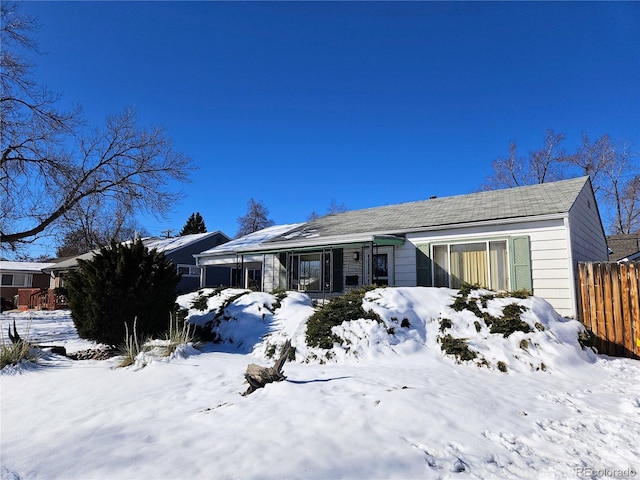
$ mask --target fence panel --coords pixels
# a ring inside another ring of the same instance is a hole
[[[640,358],[640,262],[610,263],[580,262],[578,266],[580,306],[581,320],[586,327],[593,332],[597,339],[597,347],[599,352],[604,354],[634,358]]]

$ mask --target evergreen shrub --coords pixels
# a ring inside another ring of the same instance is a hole
[[[367,291],[371,290],[375,287],[363,287],[358,289],[353,289],[341,296],[332,298],[327,304],[319,308],[308,320],[306,330],[306,342],[308,346],[330,349],[333,347],[334,341],[340,343],[341,340],[331,332],[332,327],[340,325],[345,321],[361,319],[371,319],[382,323],[382,319],[374,311],[365,311],[362,305],[364,297]]]
[[[129,244],[120,244],[113,242],[108,247],[104,247],[90,260],[78,260],[79,268],[67,277],[67,293],[73,321],[80,337],[113,346],[120,344],[125,337],[125,322],[130,333],[134,331],[134,321],[137,317],[137,334],[142,338],[157,335],[165,331],[170,314],[174,308],[177,295],[176,288],[180,278],[173,263],[165,257],[163,253],[155,250],[149,251],[140,240]]]

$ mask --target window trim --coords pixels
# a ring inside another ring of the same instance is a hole
[[[1,286],[7,288],[30,288],[33,284],[33,274],[29,273],[2,273],[0,280]],[[16,276],[24,276],[24,281],[20,285],[15,283]],[[11,284],[5,284],[3,280],[7,276],[12,276]]]
[[[201,273],[200,271],[200,267],[196,265],[192,264],[178,264],[176,267],[178,273],[182,275],[182,277],[199,278]],[[181,273],[180,269],[188,269],[188,273]]]
[[[511,237],[506,237],[492,237],[468,238],[461,240],[434,242],[429,245],[429,252],[431,260],[431,276],[434,287],[436,285],[436,271],[437,265],[435,260],[434,251],[435,248],[445,246],[447,258],[446,272],[447,278],[447,288],[452,288],[451,275],[451,246],[456,245],[463,245],[483,243],[485,246],[484,250],[487,262],[487,282],[489,285],[482,288],[495,289],[494,285],[491,285],[492,277],[490,250],[490,244],[493,242],[504,242],[507,261],[507,264],[504,273],[506,277],[506,291],[512,290],[513,281],[512,276]]]

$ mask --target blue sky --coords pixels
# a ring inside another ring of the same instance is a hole
[[[145,217],[142,222],[152,235],[168,229],[179,231],[191,213],[200,211],[209,230],[221,230],[233,237],[250,197],[265,203],[275,223],[302,222],[313,211],[324,213],[332,200],[354,209],[477,191],[491,171],[492,160],[507,153],[510,140],[518,142],[522,154],[542,146],[545,129],[565,132],[567,150],[579,144],[582,130],[594,138],[607,133],[640,149],[640,2],[471,2],[22,2],[22,10],[37,17],[41,25],[37,37],[44,54],[37,58],[37,79],[63,94],[63,104],[80,103],[89,122],[100,124],[106,116],[135,105],[143,125],[163,125],[176,144],[199,168],[167,222]]]

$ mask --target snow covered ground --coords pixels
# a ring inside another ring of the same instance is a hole
[[[561,319],[543,299],[492,299],[482,309],[498,317],[504,306],[516,302],[528,308],[521,317],[532,329],[505,337],[476,326],[478,318],[468,310],[458,312],[451,309],[456,290],[420,288],[388,288],[369,292],[363,304],[383,317],[383,323],[361,319],[344,323],[333,331],[345,341],[328,352],[304,345],[305,322],[314,310],[307,296],[290,291],[279,307],[273,294],[245,293],[226,306],[217,332],[225,343],[181,347],[172,357],[140,356],[134,366],[117,368],[119,359],[75,361],[54,355],[45,356],[37,363],[4,368],[0,374],[1,400],[0,470],[2,479],[258,479],[281,478],[303,479],[574,478],[640,478],[640,361],[595,355],[578,344],[579,322]],[[0,317],[3,336],[13,319],[23,337],[29,323],[32,342],[63,345],[71,352],[91,347],[92,343],[78,339],[68,312],[3,313]],[[296,361],[284,364],[287,381],[270,384],[246,397],[243,374],[249,363],[269,365],[274,361],[266,356],[289,337],[296,348]],[[437,339],[447,334],[465,339],[477,358],[463,363],[443,353]],[[209,298],[207,311],[190,310],[190,321],[204,326],[229,299],[245,292],[229,290]],[[184,307],[191,306],[195,293],[178,299]]]

